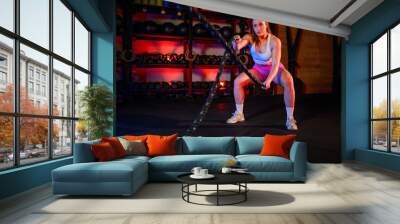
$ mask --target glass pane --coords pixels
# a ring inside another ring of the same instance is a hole
[[[53,115],[67,117],[72,117],[72,77],[71,72],[72,74],[71,66],[65,64],[55,59],[53,61],[53,92],[52,90],[53,96]]]
[[[391,122],[391,142],[392,140],[391,147],[391,151],[393,152],[400,153],[400,120],[394,120],[392,121]]]
[[[14,8],[13,4],[14,0],[1,0],[0,3],[0,26],[7,29],[11,31],[14,31],[13,25],[14,26],[13,20],[14,14]]]
[[[75,20],[75,63],[86,69],[89,69],[89,33],[86,29],[76,17]]]
[[[72,45],[71,41],[72,37],[72,22],[71,20],[72,16],[72,12],[59,0],[54,0],[53,3],[53,51],[71,61],[71,51]]]
[[[25,164],[37,162],[43,160],[49,159],[48,146],[48,119],[39,118],[21,117],[20,120],[20,164]]]
[[[387,151],[387,121],[373,121],[372,124],[372,133],[373,149],[385,151]]]
[[[394,117],[400,118],[400,88],[399,90],[400,82],[400,72],[398,72],[396,73],[391,75],[391,89],[390,87],[391,95],[391,116]]]
[[[83,121],[83,120],[79,120],[75,122],[75,143],[79,142],[83,142],[88,140],[88,132],[86,122]]]
[[[400,24],[391,30],[391,69],[394,69],[400,67]]]
[[[387,77],[385,76],[373,80],[373,85],[372,94],[373,100],[372,98],[373,104],[373,113],[372,117],[375,118],[387,118]]]
[[[49,58],[48,56],[22,44],[21,44],[20,83],[21,81],[20,94],[20,109],[22,113],[29,114],[36,114],[47,115],[48,113],[49,96],[48,91],[48,66]]]
[[[13,57],[13,40],[2,35],[0,35],[0,112],[13,112],[14,102],[14,88]]]
[[[72,121],[70,120],[53,120],[53,136],[52,134],[53,142],[53,157],[58,157],[72,154]]]
[[[378,74],[380,74],[387,71],[387,34],[385,34],[374,43],[373,42],[372,49],[373,47],[372,55],[372,60],[373,74],[374,76]]]
[[[80,100],[80,94],[89,84],[89,75],[80,71],[80,70],[75,69],[75,117],[79,117],[81,113]]]
[[[13,148],[13,118],[9,116],[0,116],[0,166],[0,170],[3,169],[7,168],[12,167],[14,163]]]
[[[28,0],[20,0],[20,34],[27,39],[47,49],[49,45],[49,0],[34,0],[36,1]]]

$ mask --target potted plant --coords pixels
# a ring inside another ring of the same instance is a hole
[[[104,85],[100,84],[96,84],[87,87],[79,93],[79,105],[81,109],[81,117],[82,121],[78,123],[81,129],[82,124],[87,127],[88,137],[89,140],[97,139],[103,137],[111,135],[107,130],[111,127],[112,123],[113,107],[113,100],[112,93],[109,88]]]

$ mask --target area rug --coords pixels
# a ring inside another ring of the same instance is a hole
[[[198,205],[188,203],[182,200],[181,189],[181,185],[176,183],[150,183],[142,187],[135,195],[128,197],[99,197],[95,196],[89,197],[66,196],[56,197],[54,200],[39,208],[35,213],[78,214],[94,214],[105,213],[109,214],[142,213],[360,213],[360,208],[347,202],[333,193],[318,185],[314,184],[288,184],[274,183],[270,184],[262,183],[248,184],[249,189],[247,201],[236,205],[216,206]],[[199,203],[203,203],[211,205],[217,201],[214,193],[210,192],[213,196],[191,196],[190,200]],[[209,190],[216,189],[214,185],[201,185],[197,190]],[[241,198],[231,197],[223,197],[222,202],[228,203]],[[229,190],[234,186],[223,188]]]

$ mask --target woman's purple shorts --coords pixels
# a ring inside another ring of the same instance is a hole
[[[252,73],[258,78],[260,82],[264,82],[267,78],[269,74],[272,69],[272,64],[264,64],[266,65],[258,64],[254,64],[253,68],[251,70]],[[281,85],[281,78],[282,72],[284,69],[284,67],[282,63],[279,64],[278,72],[274,79],[273,80],[274,83]]]

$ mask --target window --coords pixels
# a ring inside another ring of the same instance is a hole
[[[33,67],[31,66],[29,66],[29,72],[28,70],[29,75],[29,79],[32,80],[34,79],[34,74]]]
[[[64,86],[66,82],[72,84],[72,70],[71,66],[65,64],[55,59],[53,61],[53,79],[54,77],[53,85],[53,89],[54,93],[53,98],[53,104],[58,104],[58,98],[60,93],[60,99],[63,104],[64,102],[64,96],[68,96],[70,101],[72,101],[72,93],[70,89],[65,90]],[[72,109],[70,106],[66,108],[66,114],[62,114],[64,116],[72,117]],[[60,114],[60,112],[58,108],[53,110],[53,114],[56,115]],[[68,106],[72,104],[72,102],[68,102]],[[57,105],[52,105],[55,106]]]
[[[40,84],[36,84],[36,95],[40,95]]]
[[[42,84],[42,96],[46,97],[46,86],[43,86]]]
[[[72,35],[72,25],[71,21],[72,17],[72,12],[59,0],[53,0],[53,30],[54,52],[67,59],[71,61],[71,55],[72,41],[71,43]]]
[[[89,70],[89,33],[87,30],[77,18],[75,18],[75,63],[79,65],[85,69]]]
[[[6,68],[7,66],[7,56],[5,55],[0,55],[0,67]]]
[[[13,117],[11,116],[6,116],[0,115],[0,125],[1,123],[0,134],[1,138],[0,139],[0,170],[3,169],[9,168],[14,166],[14,152],[13,147],[14,149],[14,144],[13,138],[14,140],[14,134],[13,129],[14,131]]]
[[[34,85],[32,81],[29,81],[28,84],[28,90],[29,94],[33,94],[34,92]]]
[[[36,80],[39,81],[40,81],[40,70],[38,69],[36,69]]]
[[[79,98],[78,94],[84,86],[88,86],[91,74],[90,67],[90,31],[65,1],[61,0],[0,0],[0,133],[0,170],[9,169],[25,165],[72,155],[76,135],[85,140],[87,131],[85,125],[76,126],[79,118],[79,113],[74,114],[76,102]],[[19,87],[15,88],[15,79],[19,80]],[[17,63],[13,58],[18,58]],[[13,21],[19,21],[16,25]],[[18,90],[18,94],[13,93]]]
[[[80,94],[89,84],[89,74],[87,74],[78,70],[76,70],[75,73],[75,97],[75,117],[79,117],[81,113],[81,108],[79,107],[80,99]]]
[[[25,38],[47,49],[49,48],[49,13],[45,13],[49,11],[49,0],[34,0],[36,1],[28,0],[20,0],[20,34]]]
[[[0,91],[2,92],[6,92],[7,82],[8,84],[7,77],[7,56],[4,54],[0,52]]]
[[[14,0],[1,0],[0,15],[0,26],[11,31],[14,31],[14,24],[13,20],[14,14]]]
[[[14,72],[11,65],[10,65],[12,60],[7,62],[3,59],[9,59],[13,58],[14,44],[12,39],[5,36],[0,33],[0,57],[2,58],[0,62],[0,77],[1,75],[0,82],[0,112],[14,112],[14,84],[13,80]],[[0,20],[3,18],[1,14],[3,9],[0,9]],[[0,138],[1,140],[1,135]]]
[[[371,59],[371,79],[370,77],[371,92],[371,149],[395,153],[400,153],[400,89],[397,87],[400,86],[400,23],[398,25],[388,30],[370,45]]]
[[[20,162],[22,165],[25,164],[46,160],[49,158],[48,147],[49,147],[48,140],[48,119],[27,117],[21,117],[20,120],[20,129],[19,150]],[[37,104],[41,104],[38,101]]]
[[[6,85],[7,83],[7,74],[5,72],[1,71],[0,72],[0,84],[2,85]]]
[[[53,153],[53,157],[58,157],[66,155],[70,155],[72,152],[72,121],[70,120],[65,120],[55,119],[57,120],[53,120],[53,142],[54,148]]]
[[[44,82],[45,84],[46,80],[46,74],[44,73],[43,72],[41,77],[43,78],[41,79],[43,83]]]

